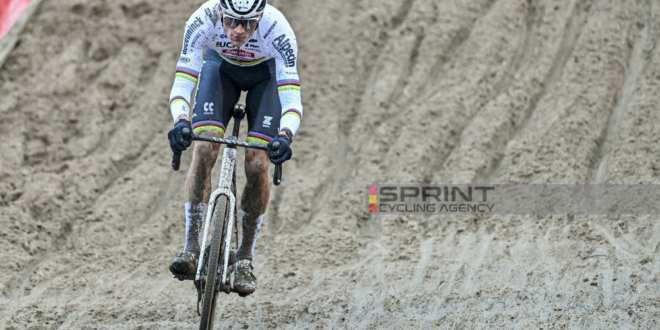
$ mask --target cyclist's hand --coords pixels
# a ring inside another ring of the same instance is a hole
[[[175,124],[173,128],[169,131],[168,136],[170,143],[171,148],[174,154],[181,155],[182,151],[186,150],[192,143],[193,132],[192,127],[189,121],[185,119],[179,119]]]
[[[290,142],[285,136],[279,135],[272,140],[274,141],[269,142],[267,146],[268,151],[268,155],[272,163],[278,165],[290,159],[292,155],[292,151],[290,146]]]

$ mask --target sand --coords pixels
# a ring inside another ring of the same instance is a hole
[[[220,295],[216,329],[534,329],[592,328],[659,329],[660,225],[657,216],[509,216],[371,215],[366,212],[366,186],[374,184],[435,183],[660,183],[660,111],[660,52],[655,47],[660,37],[660,5],[654,0],[413,0],[306,1],[274,0],[269,2],[284,12],[297,34],[305,119],[293,145],[294,158],[285,164],[283,185],[274,189],[257,246],[255,264],[260,289],[252,296]],[[194,285],[173,279],[166,268],[183,246],[184,231],[182,187],[191,154],[185,154],[181,172],[171,171],[167,132],[172,124],[167,102],[186,18],[204,1],[116,1],[45,0],[0,72],[0,249],[4,271],[0,272],[0,329],[194,329],[198,321]]]

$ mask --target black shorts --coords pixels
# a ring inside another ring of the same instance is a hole
[[[271,141],[278,133],[281,114],[281,103],[279,98],[274,59],[268,60],[255,66],[243,67],[231,64],[222,59],[215,51],[209,49],[206,53],[198,84],[193,111],[193,129],[195,134],[210,130],[214,130],[224,136],[227,125],[232,116],[234,107],[239,99],[241,91],[247,91],[246,108],[248,123],[248,142],[266,144]]]

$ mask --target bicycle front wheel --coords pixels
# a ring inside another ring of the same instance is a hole
[[[222,250],[222,243],[227,229],[228,219],[228,201],[227,196],[221,195],[218,199],[213,212],[212,219],[214,219],[213,236],[208,256],[207,271],[202,301],[203,300],[200,326],[200,330],[212,330],[217,294],[216,288],[218,280],[218,266],[224,254]]]

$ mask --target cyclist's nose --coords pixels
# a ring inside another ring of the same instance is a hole
[[[246,32],[245,28],[244,28],[243,24],[240,24],[235,27],[235,32],[239,34],[242,34]]]

